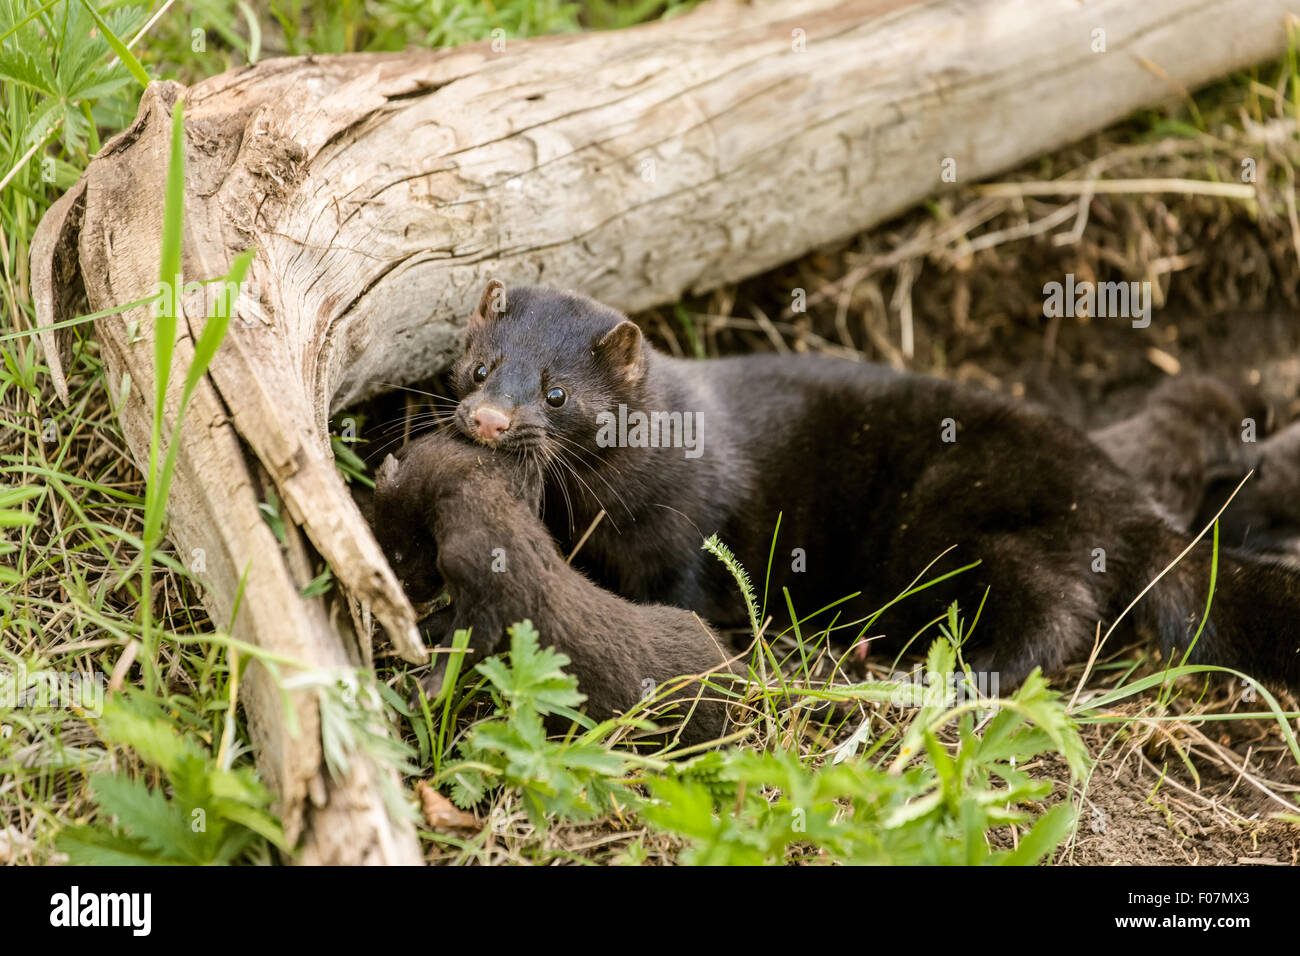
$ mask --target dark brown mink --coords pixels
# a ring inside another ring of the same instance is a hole
[[[390,455],[377,471],[372,524],[398,577],[416,600],[431,597],[441,580],[452,602],[427,625],[447,648],[456,629],[473,630],[465,667],[504,648],[506,627],[531,619],[543,646],[553,647],[571,659],[567,669],[577,679],[589,716],[601,720],[626,712],[666,680],[712,672],[735,672],[714,633],[692,613],[672,606],[635,604],[601,589],[567,564],[536,514],[537,488],[512,460],[468,444],[447,432],[432,432],[412,442],[399,460]],[[692,680],[646,714],[665,730],[690,714],[678,740],[688,745],[719,739],[726,731],[727,705],[719,691]],[[437,655],[434,672],[424,684],[427,693],[440,688],[447,655]]]
[[[788,355],[756,355],[706,360],[676,360],[646,345],[637,326],[617,311],[579,295],[534,287],[506,288],[493,281],[469,324],[463,353],[453,370],[457,428],[472,441],[513,455],[543,472],[543,519],[567,552],[591,529],[576,559],[595,581],[628,598],[694,609],[716,626],[743,625],[746,611],[732,580],[698,549],[701,539],[715,532],[766,589],[778,631],[786,614],[784,588],[801,616],[842,601],[803,626],[805,632],[836,620],[837,637],[888,635],[900,643],[941,617],[955,600],[968,626],[980,612],[965,655],[976,670],[997,671],[1004,686],[1019,682],[1037,665],[1049,673],[1089,654],[1099,621],[1105,629],[1192,541],[1138,484],[1080,430],[1038,407],[980,389],[843,359]],[[1232,667],[1271,683],[1300,688],[1300,575],[1275,563],[1224,548],[1210,617],[1189,660]],[[1211,545],[1203,540],[1153,587],[1126,618],[1170,655],[1186,650],[1200,626],[1210,582]],[[650,441],[628,429],[609,441],[609,421],[632,412],[690,415],[697,442]],[[921,580],[975,565],[898,602],[865,634],[858,623]],[[782,518],[768,575],[778,514]]]
[[[1259,462],[1258,442],[1243,440],[1248,422],[1262,434],[1267,418],[1267,410],[1259,394],[1204,375],[1186,375],[1166,380],[1150,394],[1132,415],[1107,427],[1090,432],[1088,437],[1110,455],[1166,512],[1173,524],[1185,530],[1199,530],[1205,524],[1195,522],[1210,489],[1230,481],[1233,488]]]
[[[1222,541],[1233,546],[1278,557],[1294,565],[1300,563],[1300,422],[1295,422],[1260,442],[1254,464],[1255,475],[1232,497],[1241,476],[1224,476],[1207,491],[1197,520],[1203,523],[1211,520],[1225,502],[1229,502],[1220,521]]]
[[[1221,542],[1236,549],[1300,563],[1300,422],[1266,437],[1270,414],[1262,397],[1256,390],[1233,386],[1206,376],[1189,375],[1170,379],[1154,391],[1134,415],[1089,435],[1123,468],[1136,477],[1179,527],[1192,531],[1206,527],[1225,506],[1220,519]]]

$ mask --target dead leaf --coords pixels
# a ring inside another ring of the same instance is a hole
[[[481,825],[474,815],[460,810],[448,799],[424,781],[417,781],[414,788],[420,799],[424,816],[430,827],[437,829],[479,829]]]

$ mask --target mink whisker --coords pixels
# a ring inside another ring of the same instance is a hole
[[[554,463],[554,457],[549,447],[543,444],[538,446],[540,452],[544,457],[547,473],[559,488],[566,505],[568,519],[569,533],[573,534],[575,530],[575,522],[572,502],[562,473]]]
[[[609,510],[590,486],[564,457],[564,450],[560,445],[552,446],[556,454],[554,459],[565,467],[584,488],[600,508],[609,514]],[[610,521],[616,532],[622,534],[611,513]]]
[[[452,404],[458,404],[458,400],[453,398],[435,393],[422,390],[412,387],[393,383],[374,380],[369,380],[367,384],[380,386],[391,389],[410,393],[423,396],[438,401],[448,402]]]
[[[368,461],[381,455],[386,450],[394,445],[400,445],[408,440],[408,437],[404,431],[371,446],[363,457]],[[448,427],[449,422],[435,422],[432,427],[416,429],[412,429],[409,436],[409,441],[413,442],[419,436]]]
[[[588,463],[581,458],[577,458],[578,463],[590,474],[602,481],[621,503],[630,519],[635,520],[635,513],[616,487],[612,484],[608,478],[601,473],[600,466],[607,463],[601,462],[597,464]],[[550,437],[562,443],[562,448],[566,443],[574,446],[567,449],[573,455],[581,454],[592,455],[590,451],[581,447],[571,440],[558,435],[551,435]]]

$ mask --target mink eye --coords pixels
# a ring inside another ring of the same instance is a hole
[[[474,369],[472,376],[475,383],[481,383],[486,379],[488,372],[487,366],[481,363]]]
[[[546,394],[546,402],[553,407],[559,407],[563,405],[567,398],[566,392],[561,387],[553,387]]]

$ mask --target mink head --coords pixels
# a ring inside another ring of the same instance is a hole
[[[399,462],[390,453],[376,472],[373,500],[373,529],[387,560],[413,602],[422,602],[434,597],[440,580],[437,568],[437,546],[428,525],[423,481],[405,461]]]
[[[635,402],[646,370],[646,350],[640,330],[620,313],[582,296],[536,287],[506,288],[494,279],[486,288],[468,330],[462,355],[454,369],[454,387],[460,402],[455,414],[455,426],[474,442],[545,461],[575,446],[596,454],[597,414]]]

